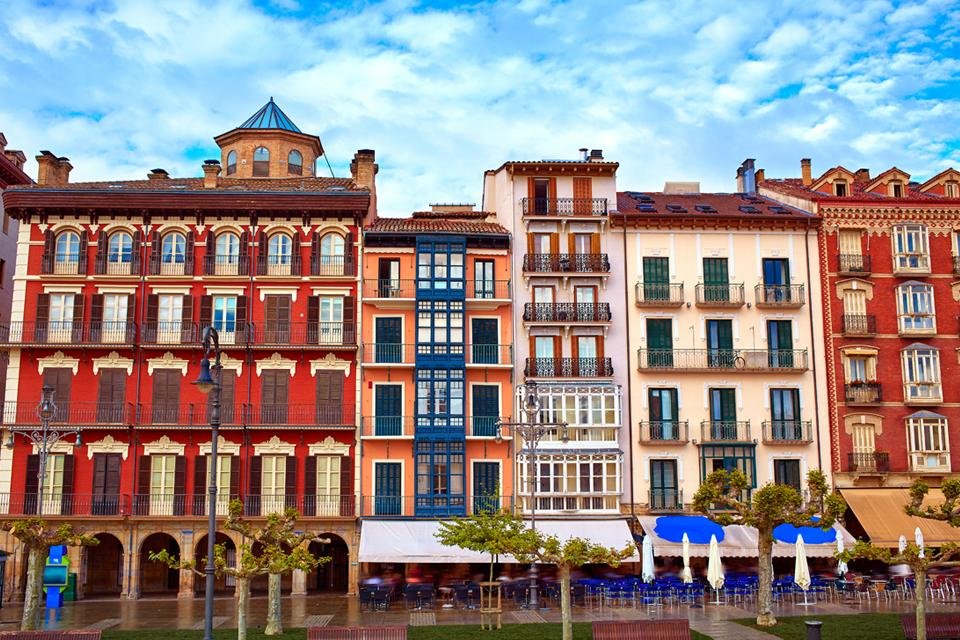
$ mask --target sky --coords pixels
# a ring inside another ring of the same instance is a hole
[[[3,0],[0,21],[0,126],[12,149],[23,149],[30,160],[27,172],[36,177],[34,157],[41,148],[72,159],[71,180],[140,179],[157,166],[176,176],[200,176],[203,159],[220,157],[212,138],[239,125],[272,96],[302,131],[319,135],[336,176],[349,176],[349,162],[357,148],[375,148],[380,168],[378,183],[380,215],[405,215],[437,201],[481,203],[482,173],[509,160],[574,159],[579,148],[603,149],[605,159],[619,162],[618,189],[658,191],[667,180],[700,181],[703,191],[734,191],[736,167],[749,156],[771,177],[798,177],[800,158],[811,157],[815,176],[838,164],[876,174],[894,165],[921,181],[960,161],[960,0],[919,0],[915,2],[808,0],[653,0],[635,3],[597,0],[456,3],[451,1],[320,2],[308,0],[123,0],[116,2]]]

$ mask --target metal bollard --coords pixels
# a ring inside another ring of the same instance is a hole
[[[806,640],[821,640],[821,634],[822,622],[814,620],[805,620],[806,630]]]

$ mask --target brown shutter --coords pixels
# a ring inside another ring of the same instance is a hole
[[[556,178],[548,178],[548,197],[550,200],[549,208],[551,212],[556,212],[557,208],[557,202],[556,204],[557,194],[557,189]]]
[[[103,318],[104,294],[95,294],[91,296],[91,320],[89,336],[91,342],[99,342],[102,336],[103,322]]]
[[[153,374],[153,387],[152,391],[153,409],[153,418],[154,424],[173,423],[179,422],[179,404],[181,371],[173,369],[156,369]]]
[[[591,252],[596,255],[600,253],[600,233],[591,233]]]
[[[297,458],[293,456],[287,456],[285,464],[285,508],[297,508]]]
[[[352,457],[346,456],[341,458],[340,483],[340,516],[354,516],[353,485],[353,461]]]
[[[80,343],[83,341],[84,329],[83,323],[84,317],[84,304],[85,300],[82,294],[74,295],[73,317],[72,334],[72,338],[75,343]]]
[[[73,511],[74,489],[74,455],[64,455],[63,476],[61,507],[61,515],[71,515]]]
[[[536,192],[536,183],[534,177],[528,177],[527,182],[527,202],[525,214],[533,214],[536,210],[535,196]]]
[[[239,241],[239,249],[238,253],[239,265],[239,275],[245,275],[249,274],[250,241],[250,236],[249,232],[245,231],[240,234]]]
[[[174,486],[174,504],[173,515],[184,515],[185,511],[186,475],[186,457],[182,455],[177,455],[175,461]]]
[[[148,343],[152,343],[156,342],[159,329],[158,322],[159,295],[155,294],[148,294],[146,302],[144,337],[144,341]]]
[[[25,499],[23,507],[24,514],[36,514],[38,501],[39,469],[39,455],[35,454],[28,454],[25,469]],[[11,508],[11,513],[16,512]]]
[[[71,416],[70,409],[70,405],[71,387],[73,375],[72,369],[68,368],[48,368],[44,370],[43,379],[43,384],[51,386],[54,391],[53,402],[56,407],[56,411],[54,415],[54,421],[61,422],[68,421]]]
[[[141,271],[143,240],[143,235],[141,231],[135,231],[132,237],[132,242],[131,249],[132,253],[131,262],[131,275],[140,275]]]
[[[149,514],[150,508],[150,499],[152,468],[152,460],[150,455],[144,455],[139,458],[137,495],[138,497],[136,502],[135,513],[139,515],[145,515]]]
[[[559,253],[559,233],[550,233],[550,245],[551,253],[555,254]]]
[[[95,258],[95,274],[105,274],[108,249],[108,237],[106,232],[101,229],[98,234],[97,252]]]
[[[535,253],[535,233],[527,233],[527,251],[530,255]]]
[[[307,302],[307,321],[308,325],[307,332],[307,341],[312,344],[316,344],[319,340],[320,299],[316,296],[309,296]]]
[[[568,249],[567,253],[571,254],[571,255],[576,253],[576,239],[574,233],[568,233]]]
[[[314,516],[316,512],[317,474],[317,461],[316,456],[307,456],[304,461],[304,492],[303,515],[308,516]]]
[[[148,270],[150,275],[159,275],[160,269],[162,254],[162,239],[157,231],[151,231],[149,235],[150,253],[148,263]]]
[[[291,275],[301,275],[301,248],[300,231],[297,230],[293,232],[292,243]]]
[[[247,296],[237,296],[236,309],[236,330],[238,342],[246,342],[248,331],[248,301]]]
[[[126,320],[127,324],[125,329],[126,342],[131,343],[135,341],[135,331],[136,327],[135,323],[136,305],[136,294],[129,294],[127,304],[127,316]]]
[[[203,295],[200,299],[199,324],[200,330],[203,331],[205,327],[212,324],[213,302],[211,295]]]
[[[231,500],[239,498],[240,486],[240,457],[234,454],[231,458],[230,487],[230,498]]]
[[[187,231],[185,240],[184,274],[188,276],[194,275],[195,249],[195,242],[194,233]]]
[[[344,244],[344,262],[343,275],[347,275],[351,276],[356,274],[354,254],[354,235],[352,232],[348,232],[345,237]]]
[[[193,316],[193,306],[194,298],[190,295],[184,295],[182,299],[181,330],[181,342],[187,343],[200,340],[200,336],[199,332],[194,331]]]
[[[208,229],[206,239],[206,248],[204,260],[205,265],[204,272],[205,275],[210,275],[215,273],[216,265],[216,240],[212,229]]]
[[[205,512],[206,477],[208,456],[197,455],[194,459],[194,478],[192,498],[193,500],[193,507],[192,511],[193,515],[203,515]]]
[[[249,458],[249,474],[246,500],[248,513],[253,516],[260,515],[261,509],[262,479],[262,456],[258,455],[254,455]]]
[[[346,296],[343,300],[343,323],[342,340],[343,344],[351,344],[355,342],[355,299],[351,296]]]
[[[236,424],[239,422],[236,418],[235,411],[235,400],[236,372],[232,370],[221,370],[221,424]]]
[[[123,421],[123,406],[125,395],[126,370],[114,368],[100,370],[100,376],[98,392],[97,419],[99,423],[117,423]]]
[[[50,294],[39,294],[37,298],[37,305],[35,317],[34,338],[36,342],[46,342],[48,334],[49,310]]]
[[[56,240],[54,232],[48,229],[44,233],[44,247],[41,262],[41,273],[45,274],[49,274],[53,272],[54,268],[56,245]]]
[[[88,234],[86,230],[81,230],[79,240],[79,254],[78,275],[86,275],[87,271],[88,249]]]
[[[267,273],[268,253],[268,247],[266,235],[264,231],[259,231],[256,238],[257,246],[257,275],[264,275]]]
[[[343,405],[343,376],[340,372],[332,371],[318,371],[316,375],[317,380],[316,387],[316,419],[318,425],[337,425],[346,424],[344,415],[346,411]]]

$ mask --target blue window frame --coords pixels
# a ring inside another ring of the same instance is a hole
[[[472,491],[474,512],[494,513],[500,509],[499,493],[500,489],[500,463],[492,461],[473,461],[473,482]]]
[[[417,355],[458,356],[462,358],[464,354],[464,307],[462,301],[431,300],[419,300],[418,304],[417,329]]]
[[[417,283],[418,289],[455,292],[463,295],[465,286],[465,257],[466,247],[464,241],[434,240],[424,238],[417,241]]]
[[[465,515],[466,509],[465,486],[465,442],[439,442],[419,441],[415,445],[416,471],[416,486],[415,509],[416,515]]]
[[[401,515],[402,498],[401,493],[401,464],[397,462],[375,462],[375,487],[374,514],[380,516],[392,516]]]
[[[417,395],[416,416],[418,430],[422,428],[436,428],[440,429],[453,428],[464,429],[464,369],[417,369]]]

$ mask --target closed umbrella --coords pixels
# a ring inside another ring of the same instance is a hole
[[[837,553],[843,553],[845,549],[844,542],[841,532],[837,529],[836,533]],[[837,570],[839,575],[842,577],[848,572],[848,568],[847,563],[842,560],[839,560]]]
[[[919,558],[925,558],[924,547],[924,540],[922,532],[920,528],[916,526],[915,533],[915,541],[919,549]]]
[[[644,582],[652,582],[654,578],[654,558],[653,551],[652,536],[645,535],[642,544],[642,562],[641,577]]]
[[[690,567],[690,560],[689,537],[685,531],[682,537],[682,555],[683,567],[681,574],[682,581],[687,584],[692,583],[692,573]]]
[[[803,539],[802,535],[798,534],[795,546],[795,557],[794,582],[804,593],[804,602],[800,604],[806,606],[812,603],[807,603],[807,592],[811,585],[811,578]]]
[[[719,597],[719,590],[724,586],[724,577],[723,568],[721,562],[718,542],[715,534],[712,534],[710,542],[708,560],[707,580],[710,585],[716,592],[716,604],[720,604]]]
[[[898,553],[902,554],[906,550],[907,546],[907,541],[905,535],[900,535],[898,541]]]

